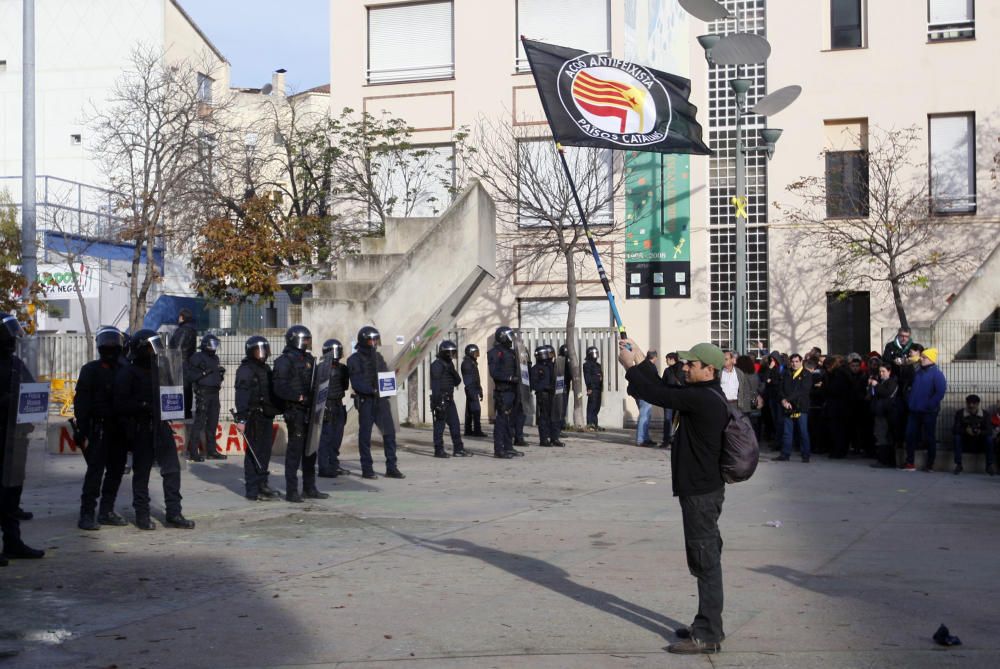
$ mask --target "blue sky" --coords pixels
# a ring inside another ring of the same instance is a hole
[[[329,0],[195,0],[178,0],[183,8],[232,65],[232,85],[239,87],[259,87],[271,81],[271,73],[280,67],[289,71],[285,78],[290,93],[329,83]]]

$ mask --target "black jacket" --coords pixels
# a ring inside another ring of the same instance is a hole
[[[281,355],[274,361],[273,384],[274,394],[285,403],[285,409],[303,408],[311,406],[312,380],[315,364],[315,360],[309,352],[300,350],[290,346],[286,346]],[[300,403],[300,396],[304,398]]]
[[[497,390],[507,391],[514,390],[520,381],[520,372],[516,354],[513,350],[498,346],[496,346],[487,352],[488,367],[490,375],[494,382]]]
[[[114,393],[115,387],[115,379],[119,366],[118,359],[110,360],[100,359],[86,363],[81,369],[75,389],[74,402],[74,415],[80,431],[87,436],[91,436],[95,423],[101,420],[117,417]]]
[[[627,370],[628,394],[658,406],[677,410],[680,416],[679,425],[671,455],[672,485],[674,495],[683,497],[712,493],[724,487],[720,466],[724,430],[728,419],[728,407],[718,380],[701,383],[690,383],[682,388],[671,388],[662,383],[652,362],[645,361]]]
[[[126,420],[155,420],[158,416],[159,397],[158,368],[154,361],[146,360],[123,364],[116,370],[114,393],[114,401],[119,416]]]
[[[896,401],[896,397],[898,390],[898,381],[895,377],[891,377],[885,380],[880,380],[876,386],[869,386],[869,399],[871,403],[871,412],[873,416],[884,417],[891,417],[895,415]]]
[[[781,381],[780,394],[781,399],[788,401],[796,412],[808,412],[810,408],[810,393],[812,385],[812,374],[804,368],[800,368],[798,376],[794,377],[794,372],[790,369],[784,374]]]
[[[216,354],[203,351],[198,351],[184,362],[183,370],[185,383],[193,385],[195,388],[218,392],[222,385],[224,370]]]
[[[183,360],[187,360],[195,353],[197,346],[197,330],[193,324],[185,322],[180,324],[173,334],[170,340],[170,348],[181,350]]]
[[[467,393],[482,394],[482,389],[480,373],[477,360],[470,356],[466,355],[463,359],[461,365],[461,374],[463,384]]]
[[[440,358],[436,358],[430,365],[430,382],[432,395],[437,396],[446,396],[451,397],[455,388],[461,384],[462,379],[451,360],[444,360]]]
[[[603,374],[602,367],[599,362],[592,360],[586,360],[583,365],[583,373],[585,385],[587,390],[596,391],[600,392],[603,388]],[[653,368],[655,375],[655,365]]]
[[[332,361],[328,390],[328,397],[327,408],[332,408],[332,406],[342,401],[350,387],[350,378],[347,367],[338,361]]]
[[[555,393],[555,383],[556,379],[554,363],[546,361],[534,364],[530,370],[530,379],[531,389],[536,392]]]
[[[953,426],[953,435],[962,435],[963,439],[972,440],[982,438],[989,440],[992,432],[992,427],[988,413],[981,410],[981,414],[968,414],[966,408],[958,410],[955,415]]]
[[[685,378],[683,370],[683,364],[678,361],[677,363],[665,367],[662,377],[663,383],[670,387],[678,388],[685,386]]]
[[[387,365],[378,350],[366,347],[360,347],[347,359],[347,367],[350,377],[350,384],[358,395],[373,397],[379,397],[378,373],[388,371]]]
[[[273,417],[281,413],[272,394],[273,380],[272,371],[265,363],[253,358],[245,358],[237,370],[235,381],[235,406],[238,420],[245,421],[254,413],[260,413],[268,417]]]

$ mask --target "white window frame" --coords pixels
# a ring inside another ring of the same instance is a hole
[[[975,214],[977,207],[976,168],[976,125],[974,112],[956,112],[958,113],[934,114],[928,116],[928,157],[929,179],[930,213],[935,216],[963,214]],[[963,118],[967,120],[968,136],[967,156],[964,160],[967,170],[968,192],[960,195],[951,194],[941,197],[936,196],[935,180],[935,171],[941,169],[940,165],[935,166],[934,151],[934,134],[933,127],[935,119],[954,119]]]
[[[927,36],[928,42],[936,43],[975,38],[975,0],[928,0],[927,4],[928,30]],[[952,16],[948,16],[948,12],[943,11],[943,7],[950,4],[956,7]],[[940,8],[935,17],[935,7]],[[959,11],[958,4],[965,5]]]
[[[213,91],[214,79],[209,75],[199,72],[197,75],[197,100],[201,103],[210,106],[213,104]]]
[[[526,34],[521,15],[521,3],[526,0],[515,0],[515,62],[514,67],[516,73],[525,73],[530,72],[530,67],[522,49],[520,37],[523,33],[528,39],[539,39],[546,42],[553,42],[552,38],[546,35],[538,35]],[[605,0],[605,23],[606,43],[604,47],[595,52],[605,54],[610,54],[612,37],[611,28],[611,0]],[[563,21],[563,25],[575,26],[587,20],[587,17],[582,17],[577,14],[570,16],[572,10],[566,9],[566,16]],[[535,2],[543,1],[554,5],[561,0],[528,0]],[[577,44],[568,43],[557,45],[575,48],[582,48]],[[572,0],[562,0],[562,4],[572,4]],[[558,42],[560,38],[554,38]],[[553,25],[557,25],[554,21]]]
[[[399,4],[367,7],[367,21],[366,32],[367,52],[366,81],[369,85],[376,84],[401,83],[434,80],[453,79],[455,72],[455,43],[454,4],[453,0],[425,0],[427,1]],[[450,55],[447,62],[423,64],[404,67],[380,68],[372,68],[372,15],[382,12],[404,11],[426,5],[447,5],[450,9]]]
[[[545,220],[535,219],[522,215],[520,211],[521,175],[521,154],[522,146],[529,144],[548,144],[555,151],[553,140],[547,137],[518,139],[517,143],[518,175],[518,214],[517,219],[519,227],[548,227],[549,223]],[[606,211],[601,213],[586,222],[592,227],[614,225],[614,202],[609,198]],[[614,156],[611,149],[595,149],[604,152],[607,163],[608,176],[606,185],[609,195],[611,190],[614,177]],[[589,147],[564,146],[571,170],[574,162],[572,154],[577,151],[591,150]],[[553,179],[565,180],[565,174],[560,165],[556,170]],[[578,217],[578,212],[574,207],[571,212],[572,217]]]

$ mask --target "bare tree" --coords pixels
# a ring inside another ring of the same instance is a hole
[[[96,157],[111,189],[120,195],[116,215],[126,219],[120,239],[133,245],[129,286],[129,326],[134,329],[141,325],[150,288],[160,277],[154,255],[159,245],[176,250],[190,243],[202,213],[197,206],[199,163],[211,160],[214,141],[219,131],[218,112],[227,102],[211,96],[211,74],[209,66],[198,68],[188,62],[169,62],[161,52],[138,47],[132,54],[130,68],[120,77],[105,104],[92,110],[90,124],[94,131]]]
[[[93,245],[101,241],[99,225],[88,218],[87,222],[77,221],[76,225],[72,221],[72,211],[58,207],[48,207],[46,213],[46,226],[52,236],[60,241],[60,245],[48,244],[47,252],[59,258],[62,264],[70,275],[74,292],[80,306],[84,329],[89,342],[93,338],[93,330],[91,325],[81,280],[86,269],[84,260]]]
[[[869,135],[867,151],[860,152],[850,164],[835,165],[826,177],[805,176],[787,186],[787,190],[800,198],[801,204],[783,211],[785,220],[798,227],[804,243],[818,242],[817,253],[837,287],[845,290],[857,286],[859,281],[886,287],[891,293],[900,325],[908,327],[905,300],[907,288],[926,287],[934,280],[968,266],[976,241],[944,240],[943,222],[930,214],[938,208],[929,189],[927,166],[920,158],[922,147],[921,135],[915,126],[899,130],[873,128]]]
[[[468,171],[482,182],[496,202],[499,222],[498,247],[502,250],[500,263],[507,278],[518,272],[564,281],[568,304],[566,340],[572,350],[577,339],[576,317],[579,298],[579,283],[586,263],[593,262],[584,227],[554,144],[551,140],[500,120],[481,119],[474,134],[473,149],[465,157]],[[624,222],[614,217],[614,202],[625,184],[620,152],[590,148],[566,147],[565,153],[584,212],[596,243],[604,239],[614,242],[624,231]],[[574,424],[584,423],[581,361],[574,358],[575,397]]]

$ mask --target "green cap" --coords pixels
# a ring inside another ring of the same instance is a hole
[[[699,343],[693,347],[688,351],[678,351],[677,356],[682,360],[692,361],[697,360],[718,370],[723,369],[725,362],[725,356],[723,352],[719,347],[709,343]]]

